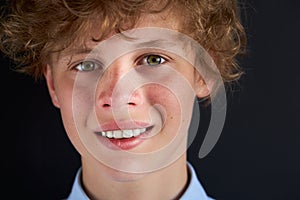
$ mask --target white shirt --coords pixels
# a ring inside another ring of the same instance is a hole
[[[187,163],[188,169],[190,173],[190,179],[189,184],[186,190],[180,198],[180,200],[214,200],[210,197],[208,197],[199,180],[198,179],[194,169],[192,165],[188,162]],[[81,182],[81,168],[79,168],[75,178],[71,192],[67,199],[68,200],[90,200],[89,198],[84,191]]]

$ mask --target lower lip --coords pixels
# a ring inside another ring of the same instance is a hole
[[[97,134],[98,137],[101,143],[110,149],[115,150],[128,150],[132,149],[136,147],[145,141],[145,136],[148,135],[151,130],[151,129],[143,133],[138,136],[129,138],[118,139],[110,138],[105,137]]]

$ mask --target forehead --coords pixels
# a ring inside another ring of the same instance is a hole
[[[110,38],[118,34],[111,28],[110,32],[100,39],[94,39],[100,37],[98,36],[103,34],[103,30],[101,28],[101,20],[95,18],[87,22],[91,25],[85,31],[81,31],[77,39],[72,42],[67,48],[54,54],[60,57],[62,56],[66,56],[74,54],[84,54],[88,53],[97,45],[101,42]],[[179,20],[177,16],[174,12],[164,11],[160,13],[150,14],[143,14],[132,28],[126,28],[126,22],[124,25],[125,33],[127,29],[131,30],[132,29],[149,28],[153,27],[154,28],[162,28],[169,29],[175,31],[179,31],[181,28],[181,20]],[[149,46],[154,45],[158,46],[164,45],[162,46],[170,45],[163,37],[158,37],[143,41],[139,43],[135,41],[136,47],[143,46]],[[144,31],[145,35],[144,36],[145,39],[147,37],[147,33],[148,32]],[[127,31],[127,35],[129,38],[131,37]]]
[[[145,28],[149,27],[164,28],[176,31],[179,31],[181,28],[181,20],[179,20],[177,16],[175,11],[172,12],[168,10],[159,13],[151,14],[142,14],[138,20],[135,24],[129,24],[132,22],[125,22],[121,28],[125,31],[127,31],[133,29]],[[102,35],[101,25],[101,21],[94,21],[96,20],[91,21],[92,25],[87,34],[83,33],[82,36],[87,38],[97,38],[101,33]],[[108,34],[104,36],[102,40],[105,40],[117,34],[115,30],[111,29],[111,27],[108,28],[112,30],[109,30]],[[93,41],[89,40],[85,40],[87,45],[92,45]]]

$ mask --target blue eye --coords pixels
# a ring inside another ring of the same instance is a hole
[[[97,64],[95,62],[91,61],[84,61],[80,63],[74,67],[76,70],[86,72],[93,71],[97,68]]]
[[[160,64],[163,64],[166,60],[162,57],[158,55],[150,55],[146,56],[143,60],[143,62],[150,66],[156,66]]]

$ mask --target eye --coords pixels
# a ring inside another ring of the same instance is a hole
[[[152,66],[156,66],[164,63],[165,61],[166,63],[166,58],[165,60],[162,56],[156,55],[147,55],[149,56],[144,57],[142,61],[142,64]]]
[[[98,63],[97,65],[94,61],[84,61],[78,64],[74,67],[76,70],[86,72],[93,71],[98,67]]]

